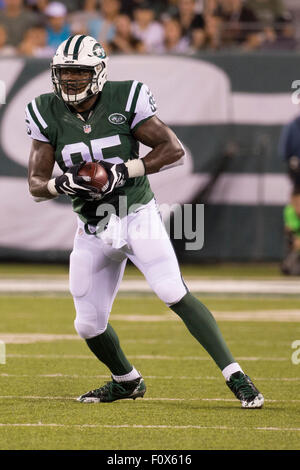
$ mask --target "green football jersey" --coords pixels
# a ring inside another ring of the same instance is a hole
[[[62,100],[53,93],[43,94],[33,100],[26,108],[27,133],[33,139],[49,143],[55,148],[55,160],[63,172],[73,165],[85,161],[89,162],[105,160],[112,163],[121,163],[139,157],[139,142],[134,138],[133,133],[141,124],[156,114],[156,107],[154,99],[149,89],[145,84],[135,81],[123,81],[117,82],[107,81],[104,86],[99,99],[90,116],[85,121],[80,114],[73,113]],[[123,196],[122,202],[126,201],[128,214],[136,208],[135,204],[146,204],[154,197],[147,176],[128,179],[124,186],[115,190],[110,197],[106,197],[101,201],[88,201],[76,196],[71,196],[73,209],[86,225],[86,230],[89,225],[96,226],[103,216],[99,215],[100,204],[112,204],[117,215],[124,215],[124,205],[121,211],[119,205],[119,196]]]

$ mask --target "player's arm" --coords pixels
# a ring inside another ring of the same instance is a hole
[[[108,171],[108,175],[110,184],[104,194],[109,194],[116,188],[122,186],[128,178],[142,177],[146,174],[156,173],[181,159],[185,153],[183,147],[172,130],[159,119],[155,116],[152,117],[140,125],[133,133],[134,137],[139,141],[152,149],[143,159],[132,159],[125,163],[117,164],[113,164],[103,161],[100,162]]]
[[[157,110],[155,101],[151,92],[144,83],[139,90],[135,108],[132,116],[133,120],[131,124],[131,132],[134,138],[152,149],[144,158],[140,159],[139,158],[131,159],[124,163],[117,164],[113,164],[103,161],[100,163],[107,169],[109,181],[109,186],[104,192],[105,195],[111,193],[114,189],[124,185],[127,179],[139,177],[166,169],[171,165],[181,159],[185,153],[181,144],[172,130],[156,117]]]
[[[29,190],[33,197],[50,199],[56,196],[50,193],[47,186],[52,174],[55,161],[54,154],[54,149],[51,144],[33,139],[29,159],[28,178]]]
[[[139,141],[145,145],[153,149],[140,161],[144,164],[146,174],[150,174],[158,172],[164,167],[174,163],[179,160],[185,153],[182,146],[179,141],[174,132],[157,117],[153,116],[138,127],[134,133],[134,137]]]
[[[68,169],[67,172],[55,178],[51,178],[55,161],[54,150],[53,146],[51,144],[33,139],[29,160],[29,168],[28,177],[30,193],[36,198],[43,198],[52,199],[60,194],[75,195],[85,198],[91,197],[91,193],[98,193],[97,189],[86,184],[91,179],[86,176],[78,176],[78,172],[84,163],[84,162],[73,166]]]

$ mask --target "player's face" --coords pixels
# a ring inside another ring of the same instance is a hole
[[[64,93],[71,95],[79,94],[84,91],[86,87],[90,81],[93,73],[89,70],[76,68],[63,68],[60,72],[61,87]]]

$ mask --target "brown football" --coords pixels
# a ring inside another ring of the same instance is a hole
[[[79,170],[78,175],[81,176],[89,176],[91,179],[91,181],[86,183],[96,188],[100,191],[104,190],[107,188],[108,184],[108,177],[107,173],[105,169],[100,163],[96,162],[88,162],[84,164],[84,166]]]

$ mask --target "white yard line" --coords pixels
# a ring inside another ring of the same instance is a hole
[[[178,398],[158,397],[153,398],[143,398],[143,402],[146,401],[160,401],[171,402],[176,401],[180,402],[191,401],[195,402],[199,401],[210,402],[234,402],[238,404],[238,400],[234,398]],[[22,396],[8,395],[0,396],[0,400],[10,399],[19,400],[60,400],[65,401],[65,400],[77,402],[76,397],[50,396],[36,396],[28,395]],[[299,403],[300,399],[284,400],[270,399],[266,399],[266,403]]]
[[[90,375],[68,374],[63,374],[59,373],[53,374],[16,374],[0,373],[0,377],[14,377],[47,378],[60,378],[83,379],[110,379],[110,375]],[[222,376],[217,377],[209,376],[151,376],[143,375],[144,379],[159,380],[206,380],[211,381],[218,380],[216,381],[222,380]],[[283,382],[300,382],[300,377],[253,377],[253,380],[258,381],[263,381],[270,382],[274,381]]]
[[[43,342],[68,341],[84,341],[78,335],[74,334],[53,334],[31,333],[0,333],[0,340],[7,344],[27,344]],[[148,338],[137,338],[135,339],[123,339],[121,343],[136,344],[140,343],[145,344],[161,344],[161,340]],[[259,341],[251,340],[251,346],[272,346],[273,342],[271,338],[269,340],[265,340]],[[177,344],[181,341],[171,340],[164,340],[164,344]],[[285,341],[276,342],[276,344],[281,346],[290,347],[289,343]],[[239,341],[231,340],[228,343],[233,344]]]
[[[274,322],[300,322],[300,309],[298,310],[275,310],[253,311],[225,312],[214,311],[213,314],[217,321],[251,321]],[[27,344],[41,342],[66,341],[78,341],[82,339],[76,334],[57,334],[35,333],[8,333],[0,332],[0,340],[8,344]],[[171,314],[167,312],[160,315],[142,315],[132,314],[128,315],[122,314],[112,314],[110,320],[114,321],[135,322],[168,322],[173,321],[182,322],[175,314]],[[153,345],[156,340],[150,339],[146,339],[142,341]]]
[[[6,357],[9,358],[21,358],[44,359],[83,359],[96,360],[96,357],[90,355],[86,355],[48,354],[7,354]],[[193,361],[211,361],[211,358],[209,356],[205,357],[197,356],[172,356],[150,355],[128,355],[127,357],[130,359],[157,360],[164,360]],[[262,361],[260,362],[269,361],[279,362],[286,361],[291,361],[290,357],[252,357],[236,357],[237,360],[252,361]]]
[[[225,293],[229,294],[234,293],[257,294],[300,294],[299,280],[283,279],[268,280],[260,279],[254,280],[224,279],[187,279],[185,281],[188,287],[191,292],[206,293]],[[10,293],[41,292],[58,292],[65,293],[69,292],[69,285],[67,277],[53,277],[48,278],[16,279],[12,279],[4,278],[0,279],[0,292]],[[121,282],[119,291],[122,292],[151,293],[152,291],[147,282],[142,279],[128,279]]]
[[[82,340],[78,335],[74,334],[53,334],[31,333],[0,333],[0,340],[8,344],[28,344],[40,342],[66,341],[71,340]]]
[[[255,321],[279,322],[296,322],[300,321],[300,309],[298,310],[284,310],[242,311],[230,312],[212,311],[213,315],[217,321],[242,321],[251,322]],[[167,312],[160,315],[151,315],[131,314],[127,315],[121,314],[112,314],[110,318],[113,321],[140,322],[180,322],[182,319],[171,313]]]
[[[74,428],[94,428],[117,429],[127,428],[132,429],[178,429],[182,430],[191,429],[206,430],[210,429],[219,430],[251,430],[249,431],[257,430],[270,431],[293,432],[300,431],[300,427],[298,428],[265,427],[257,427],[213,426],[187,425],[153,425],[131,424],[116,425],[94,424],[70,424],[48,423],[44,423],[41,422],[37,423],[0,423],[0,427],[51,427]]]

